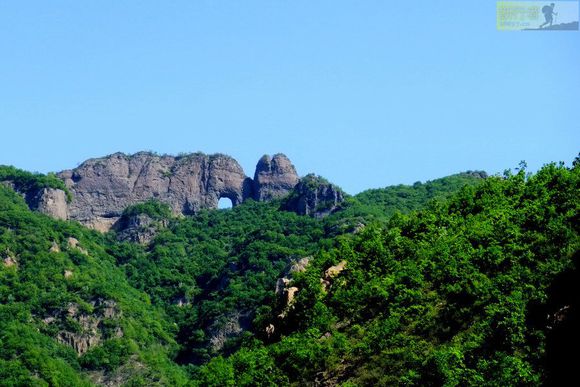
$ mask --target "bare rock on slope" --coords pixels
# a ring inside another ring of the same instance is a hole
[[[295,167],[284,154],[279,153],[272,157],[265,155],[260,159],[256,167],[254,178],[254,199],[258,201],[268,201],[274,199],[281,198],[287,195],[295,187],[299,180]]]
[[[318,218],[322,218],[334,212],[345,199],[345,194],[340,188],[332,184],[321,177],[313,174],[309,174],[300,180],[292,192],[285,201],[282,206],[283,209],[295,212],[301,215],[309,215]]]
[[[44,188],[37,192],[31,202],[31,207],[36,210],[57,219],[64,220],[68,219],[68,206],[66,194],[63,190],[52,188]]]
[[[141,152],[131,156],[120,153],[101,158],[87,160],[76,169],[62,172],[59,175],[71,191],[74,199],[69,206],[69,218],[102,230],[107,230],[118,220],[124,209],[133,204],[153,199],[157,199],[170,205],[175,214],[192,214],[202,208],[217,208],[219,198],[228,197],[235,206],[251,195],[251,185],[237,161],[226,155],[208,155],[197,153],[181,157],[161,156],[146,152]]]

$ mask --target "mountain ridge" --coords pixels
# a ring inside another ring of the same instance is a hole
[[[234,207],[247,200],[268,201],[286,196],[298,182],[299,178],[294,166],[285,154],[264,155],[257,164],[253,179],[246,175],[239,163],[231,156],[218,153],[209,155],[199,152],[174,156],[156,154],[152,152],[140,152],[130,155],[118,152],[103,157],[87,159],[76,168],[62,171],[56,174],[66,187],[49,187],[27,194],[27,200],[31,207],[58,219],[78,221],[86,226],[101,231],[108,231],[120,218],[124,209],[131,205],[154,199],[169,205],[175,215],[191,215],[203,209],[217,209],[220,198],[229,198]]]

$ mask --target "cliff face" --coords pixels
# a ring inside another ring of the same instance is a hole
[[[220,197],[228,197],[235,206],[251,196],[251,183],[236,160],[226,155],[214,155],[194,154],[182,157],[162,156],[142,152],[131,156],[118,153],[102,158],[88,160],[75,169],[62,172],[59,175],[73,194],[73,199],[69,206],[69,218],[76,220],[100,230],[107,230],[118,220],[124,209],[130,205],[152,199],[157,199],[170,205],[175,214],[192,214],[203,208],[216,208]]]
[[[287,195],[298,183],[299,179],[294,166],[286,156],[282,154],[277,154],[272,157],[266,155],[261,158],[257,164],[254,179],[254,199],[258,201],[266,201],[283,197]]]
[[[72,201],[67,204],[65,193],[60,190],[45,190],[37,193],[30,206],[56,218],[76,220],[90,227],[103,231],[110,229],[119,219],[125,208],[133,204],[153,199],[169,204],[175,214],[189,215],[206,208],[210,209],[217,208],[219,198],[229,198],[235,206],[250,198],[261,201],[266,201],[287,195],[299,181],[294,167],[285,155],[264,156],[258,163],[255,174],[256,180],[247,177],[238,162],[229,156],[219,154],[207,155],[199,153],[182,156],[160,156],[145,152],[129,155],[118,153],[106,157],[87,160],[75,169],[64,171],[58,174],[72,194]]]
[[[28,199],[29,204],[31,208],[48,215],[56,219],[64,220],[68,219],[68,206],[66,194],[62,189],[44,188],[37,192],[33,197]]]
[[[307,215],[319,218],[325,217],[335,211],[345,198],[345,194],[341,189],[322,178],[313,174],[309,174],[300,180],[293,190],[289,197],[283,203],[282,208],[286,210],[295,212],[301,215]]]

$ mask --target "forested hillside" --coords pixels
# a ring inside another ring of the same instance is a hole
[[[185,373],[169,359],[178,349],[175,339],[175,329],[169,322],[162,309],[152,304],[147,294],[132,287],[111,252],[120,249],[112,239],[73,223],[58,221],[30,211],[22,198],[10,189],[0,184],[0,255],[2,259],[0,273],[0,385],[89,385],[91,380],[102,381],[118,379],[140,385],[157,381],[163,384],[186,383]]]
[[[551,163],[532,175],[522,170],[491,178],[480,172],[468,172],[429,182],[366,191],[350,198],[328,217],[317,219],[281,210],[281,202],[246,202],[230,210],[205,210],[188,217],[173,217],[168,207],[156,201],[127,208],[119,227],[104,235],[72,222],[58,221],[29,210],[24,200],[9,187],[0,185],[0,324],[0,384],[7,385],[315,385],[538,385],[557,381],[568,373],[563,350],[578,345],[578,334],[569,328],[577,321],[578,293],[577,279],[580,164],[576,161],[572,167]],[[52,178],[9,170],[12,175],[26,176],[26,185],[53,184]]]

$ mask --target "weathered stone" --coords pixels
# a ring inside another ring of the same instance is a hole
[[[283,287],[280,292],[276,292],[281,302],[281,311],[277,318],[284,319],[288,313],[292,310],[294,306],[296,293],[299,292],[299,288],[294,286],[288,287]],[[286,286],[291,282],[284,278],[285,282],[284,282]]]
[[[41,319],[46,324],[52,324],[59,320],[64,321],[71,319],[76,322],[79,328],[72,330],[60,330],[55,338],[60,342],[71,347],[80,355],[84,354],[92,347],[98,345],[105,339],[113,337],[123,337],[123,331],[119,326],[112,330],[104,331],[102,323],[103,319],[119,319],[121,314],[116,302],[112,300],[98,299],[90,302],[94,310],[90,313],[82,311],[78,304],[74,303],[68,304],[66,308],[55,314]],[[67,270],[65,270],[65,277],[67,272],[73,273]]]
[[[17,262],[15,258],[10,256],[4,258],[3,263],[5,267],[17,267]]]
[[[338,264],[333,266],[332,266],[325,271],[324,276],[324,277],[320,279],[321,284],[324,291],[327,291],[330,286],[332,283],[333,279],[339,275],[345,268],[347,264],[347,261],[343,260]]]
[[[295,187],[299,180],[295,168],[288,158],[283,154],[277,154],[272,157],[265,155],[260,159],[256,167],[254,178],[254,199],[258,201],[267,201],[284,197]]]
[[[81,247],[79,243],[80,243],[77,239],[73,237],[69,237],[67,240],[68,247],[74,249],[76,249],[85,255],[88,255],[88,251],[82,247]]]
[[[85,329],[86,333],[81,334],[65,331],[59,332],[56,339],[63,344],[70,346],[76,351],[79,356],[87,352],[89,348],[100,343],[101,341],[101,336],[96,327],[96,321],[83,321],[83,329]]]
[[[288,278],[284,277],[278,279],[276,285],[275,294],[280,296],[281,295],[285,293],[286,287],[289,283],[290,281]]]
[[[113,227],[117,232],[117,238],[122,241],[127,241],[142,244],[144,245],[149,243],[157,235],[159,228],[167,226],[167,220],[156,221],[146,214],[136,214],[138,215],[126,216],[122,216],[118,222]]]
[[[268,338],[272,337],[275,332],[275,326],[273,324],[269,324],[265,329],[265,332]]]
[[[153,199],[169,204],[175,214],[192,214],[203,208],[217,208],[219,199],[223,197],[229,198],[235,206],[252,195],[251,181],[247,178],[237,161],[227,155],[214,155],[194,154],[182,157],[158,156],[144,151],[131,156],[119,153],[102,158],[87,160],[76,169],[62,172],[59,175],[73,194],[73,200],[69,206],[69,217],[97,229],[108,230],[120,218],[124,209],[133,204]]]
[[[30,209],[44,213],[56,219],[64,220],[68,219],[68,211],[67,194],[62,190],[54,188],[46,188],[36,189],[16,184],[12,181],[8,180],[0,181],[0,183],[4,186],[8,187],[24,198]]]
[[[330,214],[338,208],[339,204],[344,201],[345,195],[341,189],[322,178],[313,174],[309,174],[300,180],[286,201],[283,203],[282,208],[286,210],[295,212],[301,215],[309,215],[314,217],[321,218]]]
[[[339,264],[332,266],[325,271],[325,280],[329,280],[335,277],[341,273],[345,268],[347,263],[344,259]]]
[[[48,215],[56,219],[64,220],[68,220],[68,206],[66,194],[63,190],[51,188],[44,188],[38,191],[30,203],[31,208]]]
[[[211,348],[215,351],[221,350],[228,339],[237,337],[250,327],[251,323],[251,319],[249,314],[237,311],[227,314],[222,321],[216,321],[210,329],[209,331]]]
[[[297,287],[291,287],[286,290],[286,303],[287,307],[291,307],[293,305],[295,297],[295,295],[299,290],[299,288]]]
[[[292,274],[302,272],[306,270],[313,257],[304,257],[291,263],[290,267],[286,271],[286,276],[278,279],[276,285],[275,294],[277,295],[281,312],[278,316],[279,318],[283,319],[293,307],[295,296],[299,289],[298,287],[292,286]]]
[[[198,153],[181,156],[158,155],[148,152],[140,152],[133,155],[117,153],[104,157],[87,160],[75,169],[62,171],[56,175],[63,180],[72,200],[67,201],[67,193],[61,189],[45,188],[35,191],[18,192],[25,198],[31,209],[37,210],[58,219],[68,219],[78,221],[88,227],[104,232],[110,230],[120,219],[125,209],[131,205],[152,200],[158,200],[169,205],[175,215],[191,215],[202,209],[216,209],[220,198],[229,198],[235,206],[250,198],[260,201],[268,201],[285,197],[296,187],[300,180],[293,165],[284,154],[264,155],[257,164],[253,180],[246,176],[238,162],[229,156],[220,154],[210,155]],[[342,200],[341,191],[337,191],[330,185],[313,193],[305,194],[299,203],[297,212],[317,216],[326,214],[326,208],[321,209],[321,203],[330,203],[330,211]],[[135,238],[140,242],[146,242],[152,235],[142,235]],[[2,183],[18,191],[13,182],[4,180]]]
[[[99,370],[85,371],[90,380],[94,385],[106,387],[118,387],[127,385],[130,380],[134,380],[136,375],[146,377],[147,373],[153,371],[140,361],[138,355],[131,355],[127,361],[119,367],[113,370]]]
[[[308,266],[313,257],[309,256],[308,257],[304,257],[292,264],[291,268],[290,266],[289,274],[300,272],[304,272]]]

